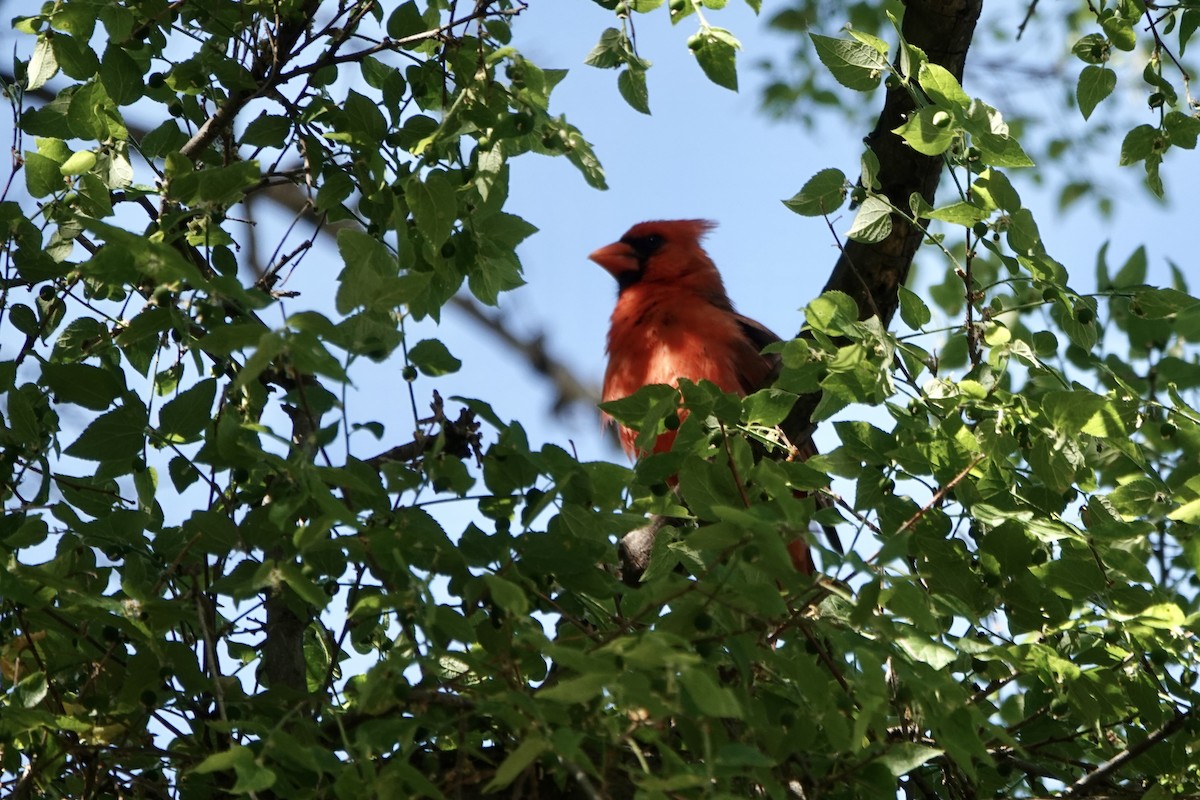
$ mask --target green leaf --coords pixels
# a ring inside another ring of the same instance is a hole
[[[806,182],[800,191],[790,199],[783,201],[784,205],[794,212],[803,216],[823,216],[839,209],[847,196],[847,181],[843,172],[835,168],[829,168],[820,171]]]
[[[188,205],[210,204],[221,207],[227,207],[241,201],[246,190],[258,183],[262,176],[260,165],[256,160],[234,162],[230,165],[186,172],[172,177],[168,182],[168,195]]]
[[[198,343],[201,350],[216,356],[227,356],[236,351],[255,346],[269,330],[260,322],[236,322],[216,327],[207,333]]]
[[[899,294],[899,301],[901,317],[905,324],[914,330],[919,330],[931,321],[931,312],[920,296],[903,286],[898,286]]]
[[[1135,315],[1147,319],[1166,319],[1197,305],[1200,301],[1187,293],[1174,289],[1149,288],[1140,290],[1134,295],[1131,310]],[[1117,286],[1128,285],[1121,281]],[[1117,279],[1121,278],[1120,272]]]
[[[1117,77],[1115,72],[1104,67],[1096,66],[1086,66],[1080,73],[1076,89],[1076,99],[1080,110],[1085,120],[1089,119],[1096,106],[1113,92],[1117,82]]]
[[[736,696],[731,689],[719,685],[708,672],[698,668],[684,670],[679,677],[680,683],[688,697],[705,717],[741,719],[744,715]]]
[[[246,794],[265,791],[275,783],[276,776],[273,771],[259,764],[252,750],[236,744],[231,750],[215,753],[207,757],[190,770],[199,774],[231,770],[235,772],[237,779],[229,791],[235,794]]]
[[[386,30],[389,37],[393,39],[402,39],[426,31],[428,27],[416,3],[412,0],[408,0],[395,8],[387,19]]]
[[[350,132],[355,142],[364,146],[378,146],[387,133],[387,122],[377,103],[358,92],[350,89],[344,104],[344,109],[351,126]]]
[[[609,675],[602,673],[589,673],[578,677],[568,679],[540,689],[537,694],[537,699],[567,704],[578,704],[585,703],[599,695],[604,688],[612,679]]]
[[[645,70],[627,66],[618,76],[618,89],[621,95],[632,108],[641,113],[649,115],[650,111],[648,100],[648,90]]]
[[[768,387],[747,396],[743,401],[746,417],[750,422],[768,426],[777,426],[785,419],[797,400],[797,394],[772,387]]]
[[[1125,51],[1132,51],[1136,46],[1136,33],[1133,27],[1132,21],[1109,10],[1101,15],[1100,24],[1114,46]]]
[[[1130,165],[1146,159],[1153,152],[1160,132],[1155,128],[1147,124],[1143,124],[1134,128],[1127,133],[1121,145],[1119,165],[1123,166]]]
[[[58,71],[59,67],[50,36],[39,36],[26,71],[27,84],[26,90],[33,91],[41,88]]]
[[[1006,235],[1009,246],[1016,254],[1024,256],[1035,256],[1043,250],[1039,231],[1032,213],[1027,208],[1021,208],[1010,215]]]
[[[529,611],[529,600],[523,589],[515,583],[496,575],[486,574],[483,578],[497,604],[516,617],[521,617]]]
[[[405,197],[411,209],[418,229],[432,247],[439,248],[448,239],[457,215],[457,203],[454,189],[443,171],[430,171],[423,181],[420,175],[414,174],[406,181]]]
[[[346,314],[358,308],[390,310],[404,301],[403,285],[399,276],[400,266],[396,257],[383,243],[363,232],[351,229],[344,229],[338,233],[338,248],[345,265],[338,278],[338,287],[336,297],[336,307],[339,313]]]
[[[130,459],[139,454],[144,446],[148,421],[146,409],[137,399],[127,396],[124,405],[99,417],[89,424],[74,443],[65,450],[66,454],[85,460],[96,461],[111,461],[121,459]]]
[[[1183,11],[1179,21],[1179,56],[1181,57],[1185,54],[1186,47],[1191,38],[1200,27],[1200,8],[1190,8]]]
[[[858,322],[858,308],[854,299],[844,292],[836,291],[826,291],[807,305],[805,311],[806,324],[815,330],[835,336],[845,335]]]
[[[453,356],[441,341],[434,339],[425,339],[412,346],[408,352],[409,361],[425,375],[435,377],[456,372],[461,368],[462,362]]]
[[[893,129],[893,133],[901,136],[908,145],[918,152],[930,156],[939,155],[949,149],[958,133],[953,116],[945,110],[932,106],[926,106],[908,118],[903,125]]]
[[[72,36],[63,34],[53,36],[54,51],[59,66],[66,75],[74,79],[81,81],[87,80],[96,74],[100,67],[100,63],[94,52],[84,43]]]
[[[484,788],[484,793],[497,791],[509,785],[527,769],[541,754],[552,748],[549,741],[537,735],[531,735],[526,737],[516,749],[509,753],[497,768],[493,778]]]
[[[848,88],[858,91],[869,91],[877,87],[883,74],[890,68],[885,55],[881,54],[875,47],[861,42],[833,38],[810,33],[810,38],[813,42],[819,59],[839,83]]]
[[[212,406],[216,395],[217,381],[210,378],[199,382],[164,405],[159,412],[159,431],[170,436],[171,441],[188,441],[197,437],[212,420]]]
[[[997,170],[989,168],[982,171],[972,186],[972,194],[990,210],[1000,209],[1011,212],[1015,212],[1021,208],[1021,202],[1018,194],[1005,174]]]
[[[38,153],[26,151],[24,167],[27,191],[34,198],[42,198],[62,189],[64,185],[64,177],[61,171],[61,163]]]
[[[271,115],[263,112],[247,126],[241,137],[242,144],[254,146],[282,147],[292,129],[292,123],[289,118],[277,115]]]
[[[131,104],[142,97],[145,86],[140,68],[124,49],[114,44],[110,44],[105,51],[99,72],[99,76],[109,96],[118,106]]]
[[[863,243],[872,243],[881,241],[887,238],[892,229],[890,206],[883,200],[874,196],[868,196],[859,209],[850,229],[846,234],[848,238]]]
[[[615,68],[627,62],[626,55],[630,46],[627,38],[620,29],[610,27],[603,31],[599,41],[587,55],[584,60],[585,64],[602,69]]]
[[[879,758],[879,762],[888,768],[894,778],[905,775],[931,760],[941,755],[944,751],[940,749],[910,742],[896,742],[889,745]]]
[[[82,406],[89,409],[101,411],[108,409],[126,389],[123,372],[80,363],[58,363],[46,362],[41,365],[42,382],[54,393],[56,400]]]
[[[970,97],[964,92],[956,77],[942,66],[928,62],[923,62],[918,71],[918,81],[928,96],[938,105],[946,109],[961,108],[965,109],[970,103]]]
[[[736,91],[738,87],[736,64],[736,50],[740,48],[740,43],[725,29],[705,26],[702,30],[689,39],[688,44],[705,75],[713,82],[720,86]]]
[[[1188,115],[1178,111],[1169,111],[1164,118],[1164,127],[1169,136],[1171,145],[1177,147],[1190,150],[1196,148],[1198,137],[1200,133],[1200,118]],[[1196,14],[1200,14],[1199,9]]]
[[[968,202],[959,201],[949,205],[926,211],[922,216],[966,227],[970,227],[992,216],[990,211]]]

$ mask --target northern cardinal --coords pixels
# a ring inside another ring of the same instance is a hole
[[[603,385],[603,401],[622,399],[648,384],[676,384],[680,378],[711,381],[725,391],[743,396],[768,386],[779,356],[761,354],[762,348],[780,339],[765,326],[734,311],[718,271],[700,241],[716,224],[702,219],[640,222],[617,241],[593,252],[588,256],[618,280],[619,292],[607,340],[609,361]],[[797,570],[812,573],[812,561],[805,541],[797,539],[787,545]],[[618,434],[625,451],[635,456],[635,432],[621,425]],[[676,433],[668,430],[657,438],[653,452],[669,451]]]

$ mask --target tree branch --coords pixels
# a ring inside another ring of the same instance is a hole
[[[1107,779],[1110,775],[1130,761],[1144,753],[1182,728],[1192,718],[1191,710],[1180,713],[1138,743],[1130,746],[1079,779],[1068,788],[1063,795],[1067,797],[1079,797],[1088,796],[1086,792],[1096,784]]]
[[[891,214],[892,229],[887,239],[871,244],[849,241],[841,251],[824,291],[841,291],[855,299],[862,319],[877,315],[886,328],[898,308],[898,288],[905,283],[915,254],[925,233],[922,228],[900,215]],[[943,158],[923,155],[915,151],[893,132],[916,107],[906,88],[900,86],[888,90],[883,109],[874,130],[866,140],[878,159],[881,193],[897,208],[909,208],[909,197],[916,192],[931,206],[942,171]],[[904,39],[923,50],[931,62],[943,67],[961,81],[966,58],[983,0],[910,0],[906,5],[902,25]],[[821,398],[820,392],[802,396],[782,427],[791,441],[805,441],[812,433],[811,416]]]

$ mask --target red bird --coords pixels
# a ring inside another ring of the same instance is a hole
[[[745,396],[768,385],[779,357],[761,354],[761,349],[780,338],[761,324],[735,312],[719,273],[700,241],[716,224],[703,220],[645,221],[632,227],[620,240],[588,255],[618,281],[619,293],[607,341],[608,363],[603,386],[603,401],[622,399],[647,384],[677,384],[678,379],[709,380],[723,390]],[[800,539],[787,545],[797,569],[811,574],[812,564],[807,545]],[[636,432],[620,425],[618,434],[625,450],[634,456]],[[669,451],[676,435],[673,430],[659,435],[653,452]]]

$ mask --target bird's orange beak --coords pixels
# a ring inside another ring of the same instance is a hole
[[[623,275],[636,274],[640,269],[638,256],[631,245],[619,241],[600,248],[589,254],[588,258],[602,267],[620,282]]]

